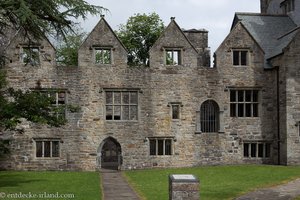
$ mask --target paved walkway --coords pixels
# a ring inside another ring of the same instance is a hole
[[[300,179],[296,179],[296,180],[283,185],[281,185],[265,189],[257,190],[253,192],[247,194],[236,199],[237,200],[291,200],[295,198],[300,196]]]
[[[120,171],[112,170],[101,170],[102,182],[104,198],[104,200],[140,200],[140,199],[132,189],[122,175]]]

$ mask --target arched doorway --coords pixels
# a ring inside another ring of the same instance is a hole
[[[122,163],[121,151],[121,147],[119,143],[114,138],[110,137],[103,140],[103,141],[101,144],[99,149],[101,153],[99,159],[101,163],[100,164],[101,168],[108,169],[112,169],[119,170]]]

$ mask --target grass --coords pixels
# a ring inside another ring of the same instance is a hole
[[[296,178],[300,176],[300,167],[272,166],[251,166],[227,166],[205,167],[193,168],[171,169],[155,169],[151,170],[129,171],[124,172],[130,182],[142,197],[148,200],[157,200],[168,199],[168,178],[169,174],[194,174],[200,179],[200,196],[202,200],[214,200],[221,199],[219,200],[230,199],[242,195],[242,194],[258,188],[267,187],[280,184]]]
[[[29,172],[22,172],[4,171],[0,171],[0,194],[6,193],[4,195],[13,194],[29,194],[29,193],[38,195],[47,193],[48,194],[69,194],[74,195],[74,197],[70,196],[71,197],[59,198],[62,199],[90,200],[97,200],[101,199],[102,195],[100,189],[100,180],[99,173],[95,172]],[[49,199],[47,198],[34,198],[37,199]]]

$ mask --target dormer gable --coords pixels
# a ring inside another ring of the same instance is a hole
[[[150,56],[150,67],[155,65],[156,66],[160,65],[161,66],[182,66],[186,67],[193,66],[197,66],[197,60],[198,52],[189,40],[177,23],[176,24],[175,18],[171,18],[171,22],[166,28],[158,39],[151,48],[149,52]]]
[[[100,20],[81,45],[78,53],[79,65],[83,65],[86,63],[97,66],[113,66],[121,64],[127,64],[127,51],[125,47],[119,39],[105,19],[103,15],[102,15]]]

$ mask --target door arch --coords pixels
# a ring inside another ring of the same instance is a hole
[[[106,169],[113,169],[117,170],[120,169],[122,162],[122,157],[121,146],[117,140],[111,137],[109,137],[102,141],[102,142],[100,145],[98,152],[99,154],[100,152],[100,158],[98,158],[100,162],[100,167]]]

